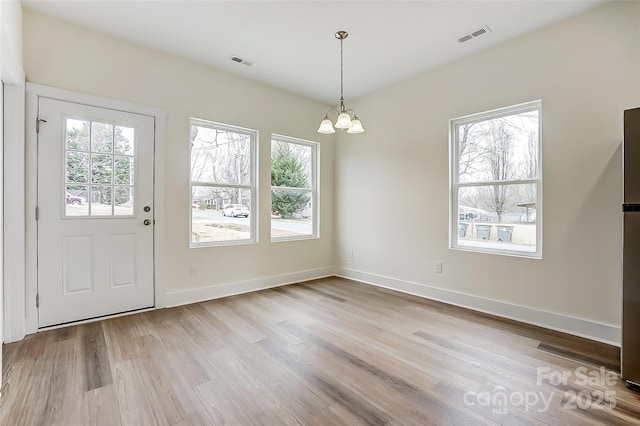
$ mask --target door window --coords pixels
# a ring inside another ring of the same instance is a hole
[[[64,120],[65,144],[65,217],[73,217],[84,216],[88,217],[127,216],[134,216],[135,128],[110,123],[98,122],[76,117],[69,117]]]

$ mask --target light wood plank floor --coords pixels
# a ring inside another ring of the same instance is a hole
[[[611,425],[640,424],[640,394],[629,392],[619,378],[618,348],[338,278],[330,278],[170,309],[164,309],[34,334],[20,342],[4,345],[4,395],[0,402],[0,425],[9,425],[275,425],[478,425],[483,424],[524,425],[532,424]]]

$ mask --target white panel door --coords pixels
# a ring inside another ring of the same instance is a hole
[[[38,269],[39,327],[43,327],[154,306],[153,257],[153,191],[154,121],[153,117],[44,98],[39,98],[38,165]]]

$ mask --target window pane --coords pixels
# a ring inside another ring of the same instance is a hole
[[[241,185],[251,185],[251,135],[197,125],[191,125],[191,180],[195,182],[218,183]]]
[[[75,119],[66,119],[66,149],[70,150],[89,151],[89,122]]]
[[[458,168],[459,182],[473,182],[514,180],[538,177],[538,109],[481,121],[457,125],[458,159]]]
[[[119,216],[128,215],[134,215],[134,193],[132,187],[115,187],[114,194],[114,214]]]
[[[114,176],[115,184],[125,184],[125,185],[133,183],[132,174],[133,157],[120,157],[116,156],[114,160]]]
[[[109,124],[95,122],[91,122],[91,131],[92,151],[95,152],[111,153],[113,146],[113,126]]]
[[[70,151],[66,153],[66,181],[69,183],[88,183],[89,167],[89,154],[86,153]]]
[[[91,216],[110,216],[113,214],[112,207],[112,186],[93,186],[91,190],[90,200],[91,204]]]
[[[135,133],[134,128],[118,126],[115,126],[115,140],[114,153],[117,154],[132,156],[134,155],[134,135]]]
[[[458,199],[457,244],[463,246],[529,252],[536,252],[536,222],[537,184],[514,184],[512,185],[496,185],[465,187],[459,189]]]
[[[92,155],[92,183],[104,183],[108,184],[112,183],[113,156],[109,155]]]
[[[271,159],[271,185],[298,188],[311,188],[312,156],[312,147],[304,145],[280,141],[276,140],[272,140]]]
[[[191,213],[192,221],[191,246],[222,245],[240,243],[254,243],[256,239],[255,230],[256,220],[254,216],[256,212],[252,195],[255,191],[255,147],[257,132],[247,129],[243,129],[218,123],[195,119],[191,119],[190,133],[191,151]]]
[[[88,187],[81,185],[66,185],[65,216],[87,216],[89,212],[87,201]]]
[[[313,230],[311,193],[308,191],[282,191],[272,190],[271,193],[271,238],[292,238],[304,236],[311,236],[314,234]]]
[[[317,178],[315,174],[314,161],[317,154],[317,144],[313,142],[300,140],[283,136],[273,136],[271,143],[271,240],[281,240],[305,238],[314,238],[317,234],[317,221],[314,217],[314,195],[317,190]]]
[[[483,252],[513,254],[541,258],[540,238],[541,232],[537,208],[542,202],[538,197],[541,189],[540,126],[541,101],[527,103],[453,120],[450,144],[454,155],[450,166],[454,177],[451,200],[453,217],[451,233],[452,248],[461,248]]]
[[[192,186],[192,232],[191,239],[192,243],[210,243],[252,240],[251,191],[247,189],[218,187]]]

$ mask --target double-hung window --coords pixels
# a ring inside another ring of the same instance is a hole
[[[451,223],[450,236],[450,248],[541,258],[542,171],[541,156],[541,101],[527,103],[451,120],[450,125],[451,192],[450,201]]]
[[[191,159],[190,185],[191,189],[191,232],[190,243],[191,247],[252,243],[256,242],[256,216],[257,211],[256,182],[256,149],[257,131],[193,118],[190,123]]]
[[[318,154],[319,148],[317,143],[274,134],[271,141],[271,240],[276,241],[318,238]]]

